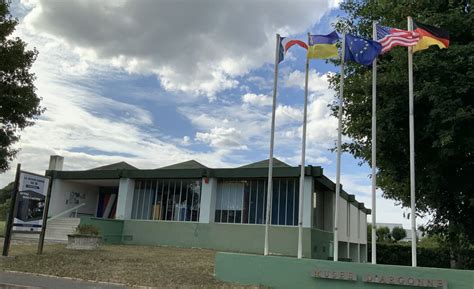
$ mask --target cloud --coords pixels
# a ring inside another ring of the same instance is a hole
[[[241,143],[242,137],[242,133],[234,127],[228,128],[217,127],[211,129],[209,133],[199,132],[196,133],[196,140],[210,145],[211,147],[223,150],[230,150],[234,149],[241,150],[245,150],[249,148]]]
[[[271,106],[272,104],[272,98],[269,96],[262,94],[246,93],[246,94],[242,96],[242,100],[244,103],[245,104],[257,106]]]
[[[45,1],[39,0],[26,3],[30,10],[24,21],[28,28],[36,33],[42,33],[65,42],[82,58],[96,61],[100,60],[124,69],[132,73],[154,74],[158,76],[163,87],[170,91],[179,91],[216,98],[216,92],[235,87],[239,84],[234,78],[243,75],[265,63],[271,63],[274,57],[273,52],[275,33],[290,35],[300,33],[308,29],[318,22],[325,13],[338,5],[337,1],[322,0],[300,1],[293,1],[290,7],[286,1],[214,1],[210,0],[183,2],[145,0],[141,1],[122,0],[116,1],[87,0],[81,1]]]

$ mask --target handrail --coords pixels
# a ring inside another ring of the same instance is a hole
[[[87,204],[85,203],[81,203],[83,204],[80,204],[74,207],[64,211],[54,216],[50,217],[48,217],[48,219],[49,221],[55,219],[59,217],[67,214],[71,212],[76,211],[76,218],[77,216],[77,209]]]

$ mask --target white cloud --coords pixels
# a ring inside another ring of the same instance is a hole
[[[243,75],[265,63],[271,63],[273,59],[274,35],[280,33],[287,35],[300,33],[311,27],[327,12],[338,5],[337,1],[323,0],[293,1],[290,7],[286,1],[213,1],[209,0],[185,2],[161,1],[133,1],[129,0],[115,1],[86,0],[82,1],[47,1],[37,0],[24,2],[31,10],[24,20],[28,28],[35,33],[47,34],[55,39],[60,39],[69,45],[81,58],[96,61],[100,60],[135,73],[153,73],[157,75],[165,89],[175,91],[207,95],[213,100],[217,92],[234,87],[239,83],[233,78]]]
[[[262,94],[246,93],[246,94],[242,96],[242,100],[245,104],[257,106],[271,106],[272,104],[272,98],[269,96]]]
[[[249,148],[241,142],[242,138],[242,133],[237,129],[232,127],[228,128],[217,127],[211,129],[210,132],[196,132],[196,140],[210,145],[211,147],[216,148],[222,150],[244,150]]]

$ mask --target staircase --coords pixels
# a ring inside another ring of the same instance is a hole
[[[80,218],[57,218],[52,220],[48,221],[47,226],[45,239],[53,241],[60,241],[67,242],[67,235],[73,233],[80,222]]]

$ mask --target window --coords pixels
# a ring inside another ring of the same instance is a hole
[[[201,194],[201,179],[159,179],[157,180],[136,180],[133,198],[131,219],[155,220],[178,221],[199,221],[199,214]]]
[[[215,222],[222,223],[265,224],[266,212],[267,186],[268,181],[265,179],[237,179],[235,180],[222,180],[218,182],[217,189],[215,218]],[[273,185],[271,215],[271,223],[275,225],[289,225],[294,226],[297,224],[298,202],[298,179],[273,179]]]

